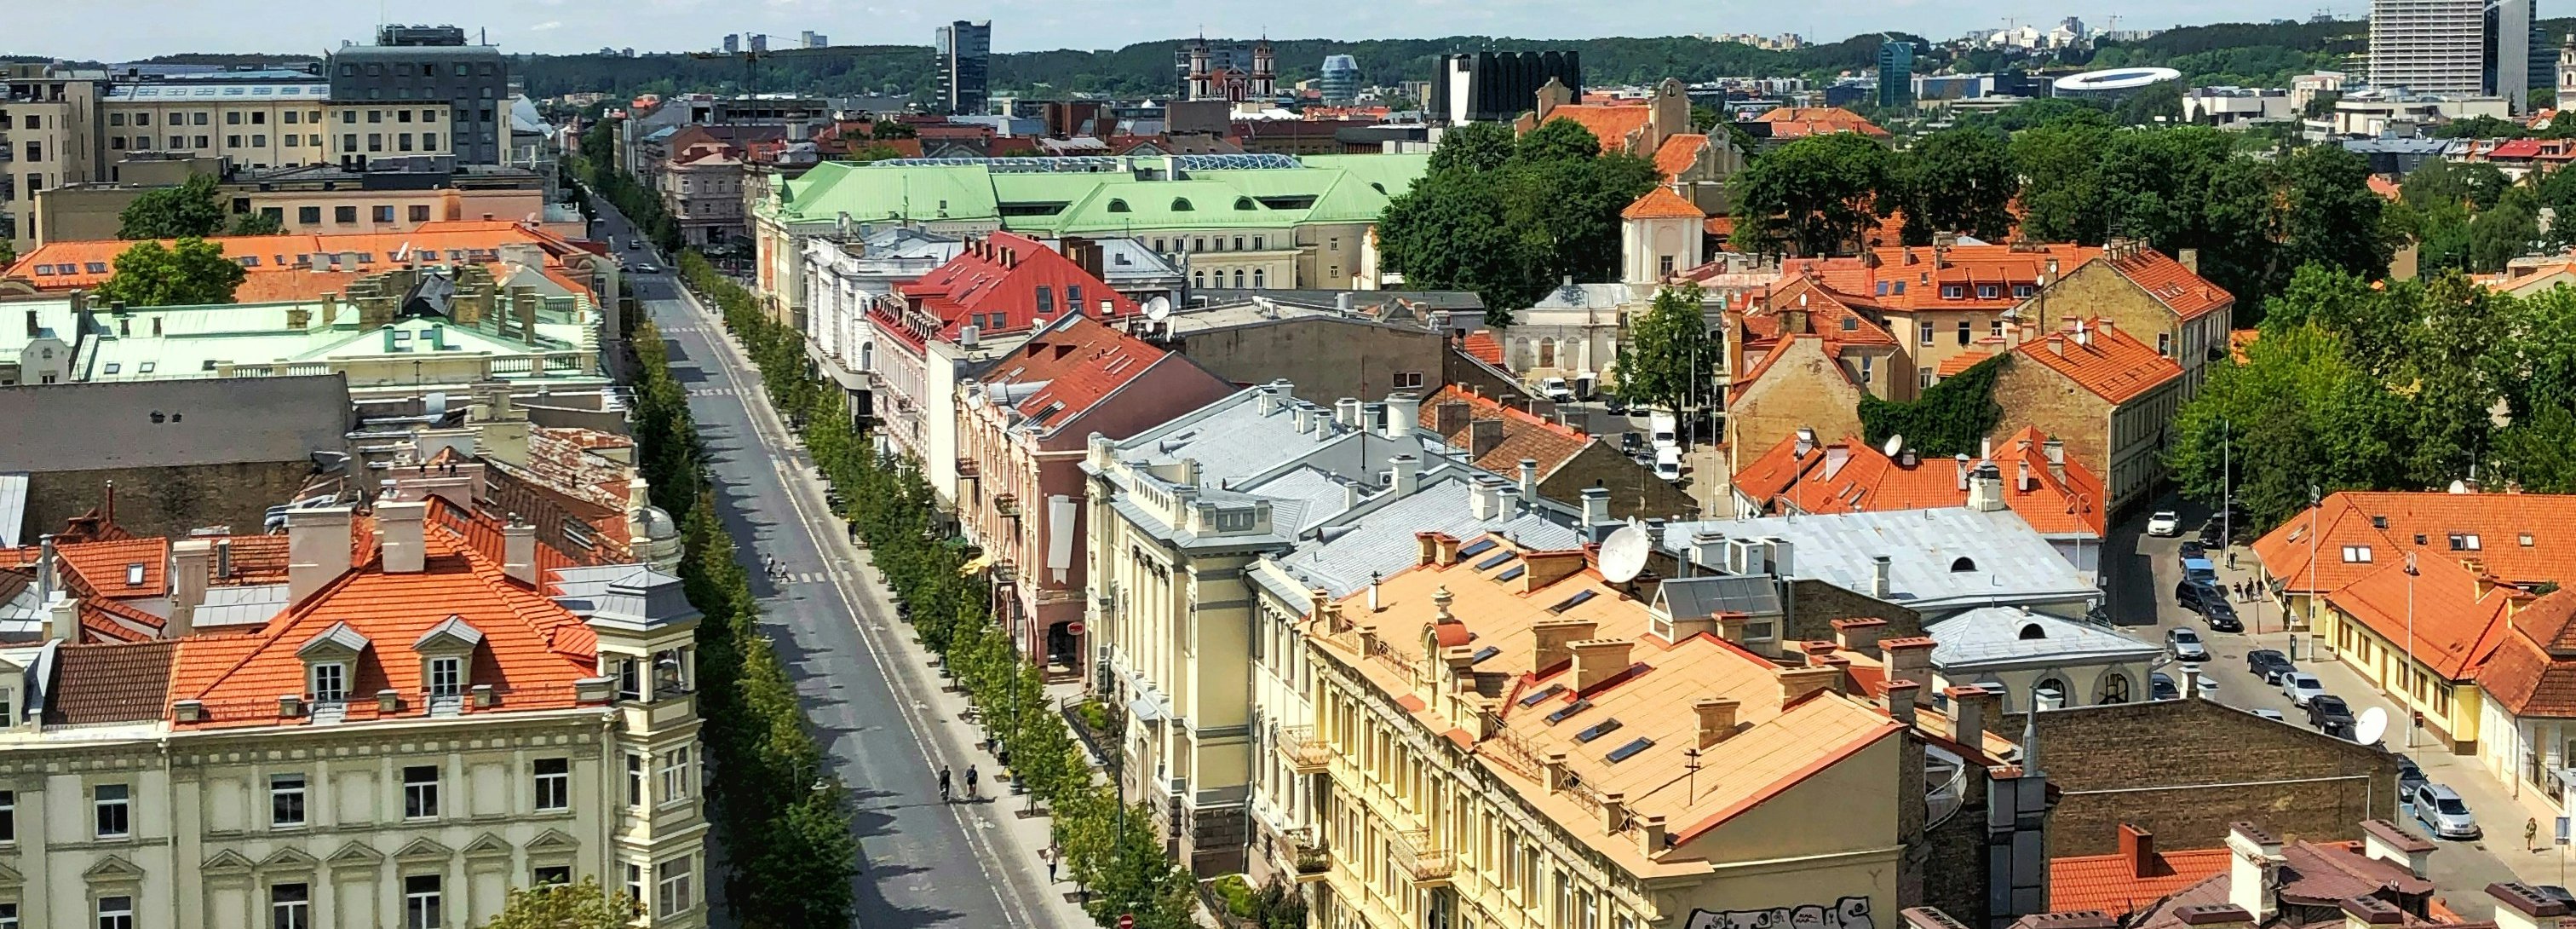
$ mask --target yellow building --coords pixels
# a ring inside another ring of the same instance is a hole
[[[1467,540],[1423,532],[1415,564],[1339,601],[1319,596],[1302,628],[1313,726],[1276,742],[1316,823],[1290,853],[1297,879],[1314,885],[1315,925],[1336,929],[1426,926],[1590,929],[1747,924],[1859,927],[1895,917],[1921,773],[1918,742],[1907,737],[1919,683],[1876,666],[1886,703],[1872,702],[1856,671],[1868,658],[1818,642],[1805,664],[1782,667],[1743,649],[1741,617],[1663,615],[1598,575],[1582,550],[1534,551],[1494,534]]]
[[[112,161],[128,153],[154,153],[170,157],[224,157],[249,168],[283,167],[327,162],[321,119],[329,81],[317,75],[298,71],[233,72],[114,82],[98,105],[105,150],[101,162]]]
[[[32,201],[39,192],[66,184],[85,183],[99,179],[98,106],[104,71],[81,71],[42,62],[0,64],[0,141],[0,240],[10,241],[21,254],[32,247]]]

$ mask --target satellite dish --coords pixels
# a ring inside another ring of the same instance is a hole
[[[1147,301],[1144,307],[1144,312],[1148,319],[1160,321],[1169,317],[1172,307],[1170,300],[1164,296],[1155,296]]]
[[[2463,480],[2455,479],[2448,486],[2448,492],[2451,494],[2464,494],[2468,493],[2468,488]]]
[[[2355,725],[2353,740],[2356,744],[2371,745],[2380,741],[2388,725],[2388,715],[2384,708],[2372,707],[2365,710],[2359,717]]]
[[[1600,574],[1613,584],[1623,584],[1633,580],[1643,571],[1650,550],[1651,542],[1644,529],[1632,524],[1624,526],[1613,532],[1605,539],[1598,556]]]
[[[1883,445],[1883,454],[1889,457],[1894,457],[1902,450],[1904,440],[1902,434],[1892,434]]]

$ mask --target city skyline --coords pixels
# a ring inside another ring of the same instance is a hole
[[[462,0],[442,6],[428,21],[455,24],[511,53],[578,54],[609,46],[654,53],[713,49],[726,33],[762,32],[792,38],[809,29],[849,44],[929,45],[934,28],[956,19],[995,20],[995,52],[1113,48],[1194,34],[1359,40],[1483,34],[1567,40],[1623,36],[1795,32],[1822,43],[1879,30],[1911,32],[1939,40],[2012,23],[2046,25],[2074,15],[2096,29],[2112,28],[2113,5],[2030,0],[1978,3],[1969,8],[1911,0],[1869,6],[1853,0],[1830,0],[1793,7],[1737,2],[1716,3],[1692,17],[1649,22],[1614,15],[1620,8],[1607,3],[1555,4],[1516,0],[1469,5],[1450,0],[1398,0],[1373,6],[1363,26],[1330,9],[1223,0],[1185,5],[1167,0],[1090,3],[1076,9],[1024,0],[972,0],[933,8],[857,0],[765,0],[747,11],[711,0]],[[99,0],[22,10],[1,53],[116,62],[184,52],[314,54],[371,36],[382,16],[360,5],[318,8],[291,19],[255,14],[263,7],[241,0],[195,3],[176,9],[153,0]],[[2117,28],[2139,29],[2314,16],[2320,6],[2288,0],[2184,0],[2159,6],[2152,14],[2119,16]],[[2350,2],[2323,7],[2340,18],[2358,18],[2365,7]],[[103,17],[140,26],[116,31],[96,28]],[[407,22],[423,18],[395,14],[390,21]]]

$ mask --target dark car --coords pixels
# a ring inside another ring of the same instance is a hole
[[[2412,796],[2416,789],[2430,782],[2420,767],[2410,758],[2401,755],[2397,756],[2398,768],[2397,784],[2400,796]]]
[[[2307,707],[2309,724],[2322,733],[2348,738],[2352,735],[2355,718],[2349,707],[2341,698],[2330,695],[2321,695],[2311,699]]]
[[[2174,593],[2176,604],[2196,614],[2207,614],[2214,604],[2222,608],[2226,606],[2226,596],[2209,583],[2187,579],[2177,583]]]
[[[2179,687],[2172,677],[2162,672],[2151,672],[2151,700],[2172,700],[2180,698]]]
[[[1605,411],[1615,415],[1626,415],[1629,408],[1626,400],[1616,395],[1605,396],[1604,403]]]
[[[2240,633],[2244,631],[2244,626],[2231,603],[2222,595],[2214,599],[2203,600],[2201,612],[2208,627],[2215,632]]]
[[[2180,558],[2185,560],[2206,558],[2206,547],[2201,541],[2187,541],[2181,542],[2178,553]]]
[[[2295,667],[2285,654],[2277,650],[2267,649],[2257,649],[2248,652],[2246,658],[2248,671],[2269,685],[2278,683],[2278,675],[2294,671]]]

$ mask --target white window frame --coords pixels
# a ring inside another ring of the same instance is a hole
[[[686,801],[694,792],[690,746],[683,745],[661,755],[658,772],[662,795],[660,804],[666,806]]]
[[[96,925],[99,929],[135,929],[133,896],[128,895],[100,896],[95,903]]]
[[[696,905],[693,858],[686,854],[655,863],[655,914],[662,917],[676,916],[694,910]]]
[[[312,929],[311,884],[302,882],[284,882],[269,885],[269,926],[273,929]],[[289,887],[297,888],[301,891],[299,900],[279,900],[279,890]]]
[[[434,873],[403,875],[403,929],[444,929],[443,912],[443,876]],[[429,890],[415,890],[413,882],[417,880],[426,880],[432,883]]]
[[[645,756],[639,753],[627,753],[626,758],[627,780],[627,804],[631,807],[642,807],[649,803],[647,763]]]
[[[570,767],[569,758],[536,758],[532,765],[535,808],[541,811],[562,811],[570,809]],[[549,763],[560,765],[561,770],[550,772],[545,771],[538,767]]]
[[[122,783],[92,785],[93,817],[93,836],[99,839],[122,839],[131,837],[133,821],[131,785]],[[113,809],[118,829],[109,831],[106,819]],[[118,794],[113,800],[107,799],[106,794],[111,788]]]
[[[406,766],[402,769],[403,785],[404,819],[414,821],[435,820],[439,818],[441,770],[437,765]],[[431,775],[427,781],[416,781],[412,779],[413,772],[427,770]]]
[[[442,656],[428,659],[428,689],[431,697],[456,697],[462,695],[464,684],[464,660],[455,656]]]
[[[315,702],[323,704],[345,702],[348,697],[348,669],[346,664],[338,662],[316,662],[309,675]]]
[[[270,775],[269,792],[271,800],[271,828],[301,828],[309,823],[309,780],[302,773]],[[280,803],[291,799],[294,816],[291,820],[281,817]]]

